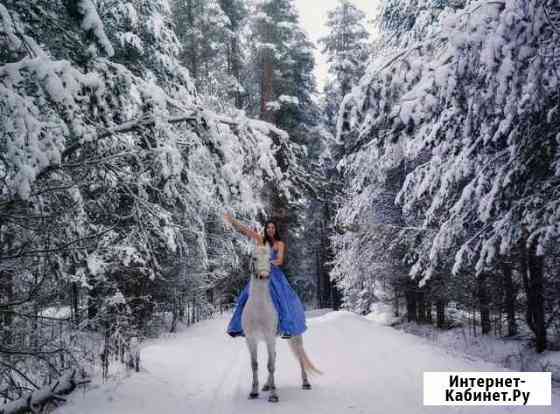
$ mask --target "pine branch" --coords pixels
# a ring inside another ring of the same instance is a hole
[[[127,122],[112,128],[97,127],[100,131],[92,141],[106,138],[117,134],[121,134],[139,130],[156,124],[156,119],[153,117],[148,117],[144,116],[135,120]],[[172,124],[184,122],[194,122],[196,125],[200,123],[204,125],[208,124],[205,117],[199,115],[200,112],[206,112],[210,118],[224,124],[235,126],[239,126],[240,123],[228,117],[201,110],[183,114],[162,120]],[[285,135],[285,133],[272,125],[256,120],[249,120],[248,124],[252,127],[264,133],[272,132],[279,136]],[[67,158],[83,146],[84,142],[78,142],[67,147],[61,154],[61,159]],[[50,165],[37,174],[37,179],[45,177],[48,173],[65,167],[65,165]],[[74,167],[74,164],[67,165]]]
[[[47,249],[33,250],[28,251],[19,253],[11,256],[0,256],[0,261],[14,259],[27,256],[38,254],[58,252],[69,250],[82,250],[90,248],[90,246],[80,247],[68,247],[74,244],[86,240],[97,238],[110,231],[117,227],[118,223],[98,233],[81,238],[75,239],[64,244],[60,247],[51,249]],[[1,307],[5,305],[0,305]]]

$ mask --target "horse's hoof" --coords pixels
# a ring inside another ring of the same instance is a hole
[[[270,391],[270,386],[267,384],[262,387],[262,391]]]
[[[258,392],[254,393],[255,392],[251,392],[249,395],[249,399],[254,399],[258,398],[259,394]]]
[[[306,390],[310,390],[312,388],[310,384],[306,383],[308,384],[303,384],[302,387],[302,389]]]
[[[273,402],[275,403],[279,401],[279,400],[278,396],[274,395],[270,395],[268,399],[269,402]]]

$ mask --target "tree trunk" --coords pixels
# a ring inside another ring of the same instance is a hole
[[[172,318],[171,326],[170,329],[170,333],[174,333],[176,331],[176,327],[179,315],[178,300],[177,292],[175,290],[173,297]]]
[[[431,300],[427,300],[426,303],[426,307],[425,305],[426,310],[425,317],[425,321],[430,324],[434,323],[433,322],[432,311],[432,304]]]
[[[425,303],[425,294],[423,289],[421,289],[417,291],[416,295],[417,311],[418,311],[417,318],[418,323],[425,323],[426,310]]]
[[[531,294],[531,312],[533,316],[534,327],[534,331],[536,342],[536,351],[539,353],[543,352],[546,348],[547,342],[544,305],[543,284],[544,262],[544,256],[538,256],[536,250],[536,242],[533,242],[530,249],[529,254],[528,271],[529,269],[529,283]]]
[[[8,303],[12,302],[14,298],[13,285],[14,280],[13,273],[9,270],[0,270],[0,295],[1,303]],[[13,316],[12,309],[8,308],[1,312],[0,325],[0,333],[2,334],[1,341],[4,345],[12,345],[13,335]]]
[[[190,43],[190,55],[188,60],[189,64],[189,68],[193,79],[198,88],[200,86],[198,81],[199,81],[198,59],[196,46],[197,44],[197,40],[191,36]],[[194,4],[193,0],[187,0],[187,20],[189,27],[194,28]]]
[[[481,317],[481,322],[482,334],[486,334],[490,333],[491,329],[490,312],[490,302],[487,290],[487,283],[486,283],[488,275],[485,273],[481,273],[477,278],[477,288],[478,292],[479,309]]]
[[[241,16],[237,12],[237,6],[233,0],[220,0],[220,6],[229,19],[229,29],[231,33],[227,50],[228,56],[227,63],[228,61],[228,74],[232,76],[240,84],[241,82],[241,63],[239,43],[239,28]],[[241,109],[243,104],[242,100],[242,96],[238,87],[233,93],[235,107]]]
[[[322,252],[323,248],[322,244],[322,240],[321,240],[318,251],[315,252],[316,270],[316,296],[317,304],[318,308],[323,308],[324,306],[323,300],[324,296],[324,288],[322,282],[324,276],[323,275],[324,268],[322,264]],[[322,231],[321,236],[322,238]]]
[[[238,40],[236,31],[234,31],[231,40],[231,74],[237,81],[239,83],[241,82],[240,73],[240,69],[241,65],[240,62]],[[235,92],[235,104],[236,108],[241,109],[243,105],[241,93],[238,87]]]
[[[192,304],[192,318],[191,322],[192,324],[196,323],[196,299],[197,298],[193,297]]]
[[[439,299],[436,303],[437,323],[437,327],[441,329],[443,329],[445,325],[445,303],[443,300]]]
[[[88,324],[92,324],[98,313],[99,301],[99,282],[93,277],[89,277],[89,285],[92,287],[87,290],[87,310]]]
[[[72,282],[71,286],[72,294],[72,313],[74,326],[78,326],[80,322],[79,301],[79,290],[78,285],[76,282]]]
[[[323,298],[323,306],[328,306],[335,310],[339,310],[341,303],[341,296],[336,286],[336,282],[330,279],[330,273],[332,269],[332,265],[326,264],[331,262],[334,256],[328,232],[328,223],[331,223],[333,219],[332,213],[327,201],[322,210],[323,218],[322,223],[321,246],[322,250],[321,263]]]
[[[185,320],[185,308],[184,297],[184,293],[181,293],[178,298],[178,317],[181,322],[184,322]]]
[[[531,310],[532,309],[531,302],[532,301],[529,281],[528,268],[528,257],[527,250],[523,239],[520,244],[520,253],[519,258],[520,270],[522,278],[523,284],[527,299],[527,305],[525,311],[526,322],[530,329],[534,332],[535,328],[533,317]]]
[[[330,289],[330,303],[333,310],[338,311],[340,308],[342,304],[342,295],[340,291],[337,286],[335,281],[331,281],[329,285]]]
[[[522,276],[527,298],[527,302],[526,317],[528,325],[535,335],[535,339],[536,351],[540,353],[546,349],[547,344],[544,309],[543,282],[543,277],[544,257],[536,255],[536,244],[534,241],[529,248],[526,247],[526,240],[522,240],[520,247],[520,260]]]
[[[345,54],[350,52],[349,40],[350,32],[349,28],[346,28],[341,31],[341,49]],[[348,76],[344,76],[341,82],[341,93],[343,97],[347,95],[350,91],[350,86],[348,80]],[[348,9],[349,7],[347,3],[343,3],[343,15],[342,22],[348,22],[349,18],[348,17]]]
[[[515,310],[515,289],[512,274],[512,270],[509,264],[502,262],[501,266],[504,282],[504,306],[507,317],[508,325],[508,336],[512,336],[516,335],[518,331],[517,328]]]
[[[261,30],[262,38],[267,45],[261,48],[260,55],[262,72],[261,83],[261,119],[274,124],[275,122],[275,118],[274,111],[268,109],[266,105],[274,100],[273,82],[274,66],[273,52],[269,45],[274,43],[274,39],[272,39],[272,30],[271,26],[268,22],[264,22],[260,29]]]
[[[417,320],[417,314],[416,291],[416,287],[411,285],[411,283],[409,282],[405,293],[407,305],[407,320],[410,322],[414,321],[415,323]]]
[[[268,48],[266,48],[261,51],[262,59],[262,70],[261,97],[261,119],[274,124],[275,120],[274,111],[267,108],[267,104],[273,101],[273,70],[272,51]]]

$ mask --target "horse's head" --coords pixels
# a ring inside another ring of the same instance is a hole
[[[270,247],[267,243],[263,245],[258,245],[256,249],[256,270],[255,275],[257,279],[261,280],[268,279],[270,276],[271,269],[270,256]]]

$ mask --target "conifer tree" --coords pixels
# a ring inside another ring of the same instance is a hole
[[[328,71],[330,76],[324,88],[326,100],[326,113],[329,127],[334,130],[339,107],[344,97],[359,80],[363,76],[367,62],[369,50],[368,46],[369,34],[366,28],[366,14],[348,0],[339,0],[336,8],[328,12],[328,19],[326,24],[329,30],[328,34],[319,40],[322,45],[322,53],[326,55],[329,66]]]
[[[168,328],[166,314],[191,323],[211,311],[211,291],[235,264],[235,250],[230,242],[213,243],[222,234],[221,215],[227,205],[252,220],[264,209],[259,190],[272,180],[281,191],[291,192],[291,178],[281,174],[274,156],[274,139],[286,142],[289,136],[272,125],[246,118],[243,114],[220,115],[201,103],[187,69],[179,61],[181,49],[171,18],[172,8],[167,0],[114,2],[82,0],[76,2],[8,1],[0,4],[0,47],[2,51],[0,99],[0,331],[0,388],[4,399],[17,400],[28,390],[56,380],[52,373],[85,367],[85,359],[100,360],[89,341],[100,338],[101,360],[104,374],[115,357],[130,353],[133,336],[155,335]]]
[[[543,351],[547,345],[546,309],[552,309],[545,292],[553,290],[553,274],[545,277],[558,234],[555,222],[558,212],[556,200],[556,142],[552,137],[558,130],[556,111],[558,75],[553,56],[543,52],[543,45],[549,45],[554,23],[541,2],[517,1],[490,5],[479,1],[455,2],[433,9],[431,0],[413,4],[404,0],[396,10],[407,29],[388,42],[387,50],[372,62],[358,87],[344,100],[338,125],[339,135],[345,146],[344,168],[348,194],[347,211],[364,211],[376,200],[379,186],[386,182],[392,170],[401,164],[406,174],[395,201],[401,206],[404,223],[400,237],[409,252],[406,262],[419,288],[437,291],[469,307],[476,306],[484,321],[484,332],[488,332],[489,313],[508,303],[508,308],[515,307],[515,297],[501,298],[496,294],[510,273],[503,265],[513,264],[515,277],[507,292],[515,292],[515,284],[523,286],[527,326],[534,332],[537,351]],[[353,272],[339,267],[342,277]],[[464,286],[469,286],[470,295],[464,296]]]

